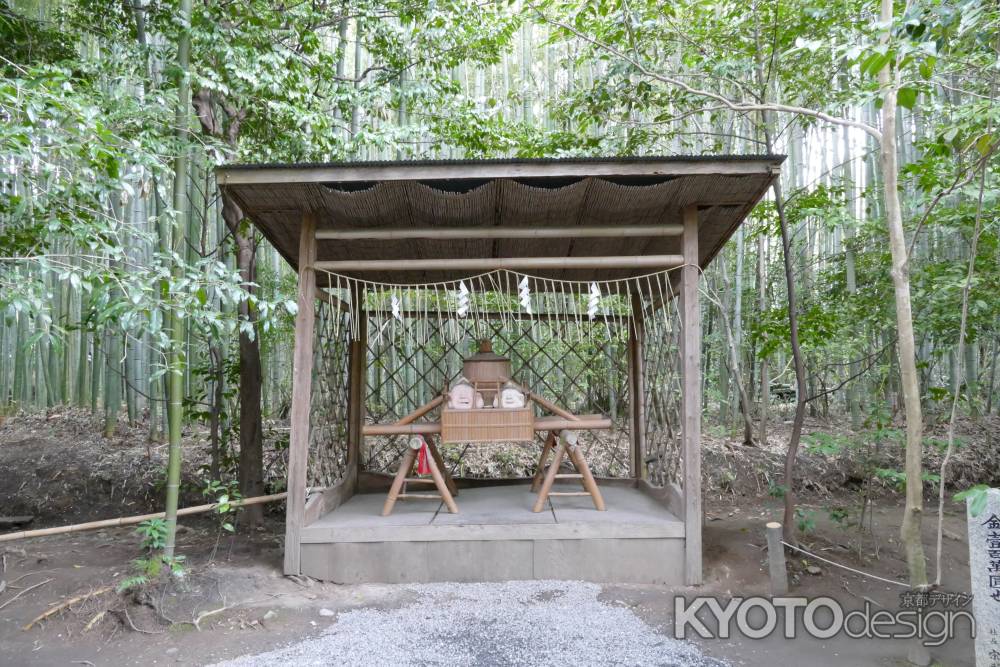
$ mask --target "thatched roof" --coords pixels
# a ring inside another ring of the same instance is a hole
[[[559,238],[440,239],[420,238],[384,239],[359,238],[319,241],[318,261],[381,259],[399,261],[433,258],[577,257],[667,255],[680,253],[679,237],[658,235],[597,238],[575,236],[572,228],[638,226],[651,228],[680,222],[682,208],[695,204],[699,209],[699,255],[704,267],[732,234],[777,175],[783,156],[705,156],[640,158],[378,162],[283,165],[240,165],[221,168],[217,176],[221,187],[295,268],[303,210],[315,211],[318,230],[368,229],[391,230],[451,228],[568,228]],[[410,283],[459,279],[475,272],[445,269],[344,272],[355,277],[381,282]],[[526,271],[535,275],[572,280],[610,280],[650,272],[646,269],[604,268]]]

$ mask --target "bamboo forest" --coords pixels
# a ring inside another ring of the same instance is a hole
[[[0,664],[318,664],[772,665],[1000,665],[1000,105],[1000,5],[994,0],[281,0],[0,0]],[[867,634],[856,634],[844,617],[862,608]],[[821,601],[834,620],[811,620]]]

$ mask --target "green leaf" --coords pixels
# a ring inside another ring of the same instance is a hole
[[[967,500],[970,514],[975,518],[985,509],[988,499],[988,491],[991,488],[984,484],[980,484],[958,493],[953,497],[957,501]]]
[[[909,87],[901,87],[897,93],[897,100],[899,105],[911,110],[915,105],[917,97],[917,90]]]
[[[980,155],[984,157],[990,152],[993,138],[991,133],[985,133],[978,138],[976,142],[976,148]]]
[[[920,62],[918,67],[920,75],[925,79],[930,79],[933,74],[935,59],[930,57]]]

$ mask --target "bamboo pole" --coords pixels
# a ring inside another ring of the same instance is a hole
[[[78,524],[17,532],[0,535],[0,542],[4,542],[43,536],[47,536],[114,527],[118,527],[137,524],[151,519],[165,518],[166,512],[155,513],[95,521]],[[261,504],[284,499],[288,496],[286,491],[281,493],[230,501],[229,505],[235,507]],[[216,502],[176,510],[176,516],[184,516],[207,512],[219,507],[220,503]]]
[[[441,433],[441,426],[439,422],[423,422],[421,423],[401,424],[397,423],[387,424],[368,424],[363,429],[363,435],[369,436],[410,435],[416,434],[423,435],[432,435]],[[606,418],[574,419],[565,418],[535,419],[535,430],[542,432],[552,430],[570,429],[593,430],[606,430],[612,428],[612,421]]]
[[[420,239],[443,240],[478,239],[490,240],[497,239],[629,238],[634,237],[657,237],[680,236],[683,230],[682,224],[666,225],[632,225],[610,226],[554,227],[539,226],[523,227],[400,228],[386,229],[323,229],[316,232],[316,240],[399,240]]]
[[[419,271],[423,270],[474,271],[551,269],[652,268],[668,268],[681,266],[684,262],[683,255],[665,255],[623,256],[539,257],[465,258],[423,259],[402,258],[398,259],[318,261],[313,264],[315,269],[337,272],[379,271]]]

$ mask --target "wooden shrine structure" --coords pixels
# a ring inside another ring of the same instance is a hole
[[[216,174],[222,191],[256,225],[298,274],[298,308],[295,325],[284,571],[345,583],[553,578],[696,585],[702,583],[700,275],[778,175],[780,155],[530,160],[472,160],[228,166]],[[439,411],[466,358],[482,338],[511,361],[513,377],[531,400],[535,444],[509,445],[532,460],[527,477],[474,479],[461,474],[469,446],[442,442]],[[412,475],[418,435],[433,444],[433,479]],[[438,494],[406,491],[430,483]],[[566,473],[559,465],[565,458],[577,469]]]

